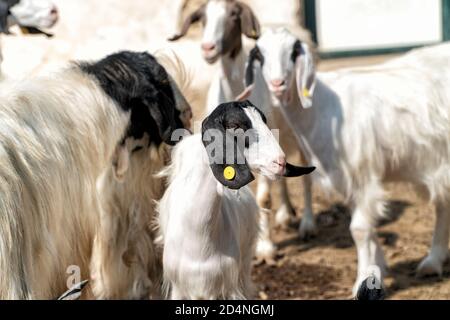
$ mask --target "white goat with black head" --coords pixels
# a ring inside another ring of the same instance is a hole
[[[336,190],[355,205],[350,229],[357,248],[358,258],[358,274],[354,294],[362,280],[375,274],[381,278],[386,270],[382,249],[377,240],[375,227],[378,218],[383,216],[385,193],[382,183],[386,181],[406,181],[418,187],[419,194],[431,200],[436,206],[437,221],[431,251],[418,267],[419,275],[442,274],[442,266],[447,257],[450,225],[450,107],[450,44],[417,50],[381,65],[363,68],[346,69],[333,72],[316,73],[309,47],[300,41],[286,29],[268,30],[262,35],[249,59],[248,71],[248,84],[251,89],[253,62],[259,59],[262,64],[262,71],[271,91],[273,100],[279,104],[286,120],[296,134],[299,143],[308,158],[318,169],[314,176],[323,187]],[[277,86],[271,84],[272,79],[281,79],[285,85]]]
[[[105,176],[98,182],[98,190],[102,197],[103,214],[100,216],[99,227],[95,238],[91,266],[92,288],[96,298],[105,299],[142,299],[161,296],[162,269],[161,262],[161,249],[155,244],[156,232],[156,224],[155,201],[161,199],[165,188],[164,180],[155,176],[169,163],[171,146],[161,142],[157,134],[137,132],[133,137],[129,137],[116,151],[112,165]],[[160,86],[161,106],[165,108],[170,108],[174,105],[184,128],[189,129],[192,115],[191,107],[184,97],[174,78],[182,73],[183,66],[176,56],[170,56],[166,54],[156,54],[158,63],[162,64],[167,72],[167,78],[163,78],[165,82],[169,81],[170,86]],[[163,76],[165,71],[161,70]]]
[[[169,40],[177,40],[185,35],[192,24],[201,21],[203,25],[202,49],[205,60],[210,64],[219,61],[220,69],[213,79],[208,93],[207,106],[208,113],[212,112],[219,104],[232,101],[244,90],[244,79],[247,54],[244,49],[242,35],[255,40],[260,37],[260,26],[258,20],[250,7],[240,1],[230,0],[210,0],[190,15],[184,23],[180,33]],[[270,238],[270,228],[266,208],[270,207],[270,181],[263,177],[258,177],[257,200],[260,207],[264,208],[261,217],[261,236],[257,246],[257,257],[270,260],[275,254],[275,247]],[[269,126],[273,128],[285,128],[285,123],[275,123],[273,115],[273,109],[269,107],[270,99],[267,90],[261,89],[265,85],[261,74],[257,73],[254,80],[259,83],[251,94],[246,97],[253,103],[259,106],[266,115],[268,119]],[[294,210],[290,201],[285,179],[281,179],[279,185],[281,193],[281,204],[276,216],[277,223],[281,225],[287,224],[291,214]],[[307,202],[305,208],[305,214],[306,218],[302,220],[302,228],[304,237],[315,233],[315,225],[306,222],[313,221],[311,205]]]
[[[72,264],[79,267],[81,280],[88,278],[93,239],[98,229],[99,217],[104,216],[102,196],[97,189],[99,181],[107,174],[111,164],[130,139],[140,140],[145,134],[155,143],[170,142],[172,131],[182,127],[179,111],[175,108],[170,78],[153,57],[147,53],[119,52],[97,62],[75,64],[71,67],[51,76],[22,81],[1,94],[0,105],[0,206],[1,217],[0,236],[0,299],[46,299],[55,298],[67,290],[66,271]]]
[[[169,176],[169,185],[167,190],[159,204],[160,226],[164,245],[163,262],[164,281],[173,299],[236,299],[249,298],[251,294],[251,263],[258,232],[258,220],[259,208],[248,185],[254,178],[252,171],[257,172],[271,179],[275,179],[282,176],[298,176],[312,172],[314,168],[295,167],[285,162],[285,156],[273,134],[266,125],[265,115],[253,105],[248,102],[235,102],[219,105],[202,123],[202,133],[185,138],[174,148],[171,165],[164,173]]]
[[[10,34],[9,28],[14,25],[18,25],[24,34],[43,34],[50,37],[51,35],[39,29],[45,28],[44,29],[53,27],[58,19],[58,11],[55,5],[50,0],[0,0],[0,34]],[[3,59],[1,51],[1,43],[0,45],[0,65]]]

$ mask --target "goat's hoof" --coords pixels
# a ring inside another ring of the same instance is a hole
[[[360,283],[355,283],[355,286],[353,290],[353,293],[356,300],[368,301],[369,300],[384,300],[386,297],[386,292],[384,287],[380,280],[375,276],[372,275],[364,280]]]
[[[291,221],[292,212],[294,212],[294,210],[290,207],[283,205],[283,206],[279,208],[275,216],[275,225],[278,227],[285,228],[289,227],[289,225]]]
[[[318,232],[316,225],[314,220],[302,219],[299,229],[299,235],[300,239],[305,240],[306,240],[316,237]]]
[[[354,284],[352,291],[352,295],[354,299],[363,300],[371,300],[370,295],[365,299],[358,299],[358,294],[359,292],[361,296],[361,289],[365,288],[371,290],[383,290],[384,292],[384,286],[383,281],[377,278],[373,278],[373,276],[370,276],[366,277],[358,277],[358,278]],[[378,292],[374,292],[375,296]],[[372,300],[377,300],[378,299],[374,299]]]
[[[262,261],[267,263],[270,264],[270,262],[274,261],[277,249],[275,245],[269,240],[259,240],[256,247],[256,257],[257,261]]]
[[[418,277],[422,277],[437,276],[441,277],[443,273],[443,263],[437,259],[431,256],[427,256],[419,265],[417,269],[417,273],[416,273]]]

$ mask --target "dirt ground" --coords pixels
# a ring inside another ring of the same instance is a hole
[[[319,232],[315,238],[305,241],[298,239],[297,232],[300,219],[296,217],[288,230],[273,229],[273,238],[279,249],[279,253],[275,265],[256,265],[253,272],[253,278],[257,285],[259,297],[263,299],[350,299],[352,286],[356,275],[356,251],[349,231],[350,211],[339,199],[323,195],[319,190],[315,190],[313,200]],[[386,281],[389,299],[450,299],[450,263],[446,265],[443,278],[436,277],[421,279],[415,277],[415,269],[427,252],[431,240],[434,223],[433,207],[416,198],[414,193],[407,185],[392,185],[387,187],[390,192],[389,211],[390,219],[378,228],[378,235],[384,249],[387,262],[390,268],[390,274]],[[303,207],[301,181],[297,179],[289,182],[290,192],[297,214],[300,215]],[[275,207],[278,203],[278,198],[274,197]]]
[[[257,285],[258,294],[261,299],[352,299],[351,292],[356,275],[357,260],[355,247],[349,231],[351,210],[336,197],[322,194],[318,189],[314,187],[313,206],[319,231],[316,237],[307,241],[300,240],[297,233],[303,207],[302,183],[300,179],[289,180],[289,191],[297,214],[288,230],[273,229],[273,239],[280,250],[275,265],[256,265],[253,272],[253,278]],[[410,186],[398,184],[386,186],[389,193],[389,219],[383,222],[378,229],[378,235],[384,250],[390,273],[385,282],[389,299],[450,299],[450,262],[445,265],[443,277],[416,278],[415,271],[422,258],[426,256],[431,242],[435,219],[433,206],[419,199]],[[373,64],[389,59],[390,55],[373,57],[321,61],[320,70],[331,70],[342,67]],[[279,205],[279,199],[275,189],[274,208]]]

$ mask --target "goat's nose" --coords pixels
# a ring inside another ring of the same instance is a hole
[[[282,156],[280,157],[279,157],[273,162],[278,165],[279,165],[279,166],[284,168],[286,165],[286,158]]]
[[[273,162],[273,169],[276,171],[274,171],[277,175],[281,176],[285,173],[286,169],[286,163],[287,165],[286,159],[284,156],[280,156],[275,160]]]
[[[273,79],[275,80],[271,80],[271,85],[275,87],[280,87],[284,85],[285,85],[286,81],[282,79]]]
[[[216,47],[217,46],[213,43],[203,43],[201,46],[202,50],[207,51],[211,51],[215,49]]]
[[[54,15],[58,15],[58,8],[55,6],[57,5],[53,5],[50,11],[50,14]]]

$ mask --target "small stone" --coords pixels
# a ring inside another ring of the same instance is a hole
[[[268,300],[269,298],[267,294],[263,291],[260,291],[259,294],[259,296],[261,300]]]

